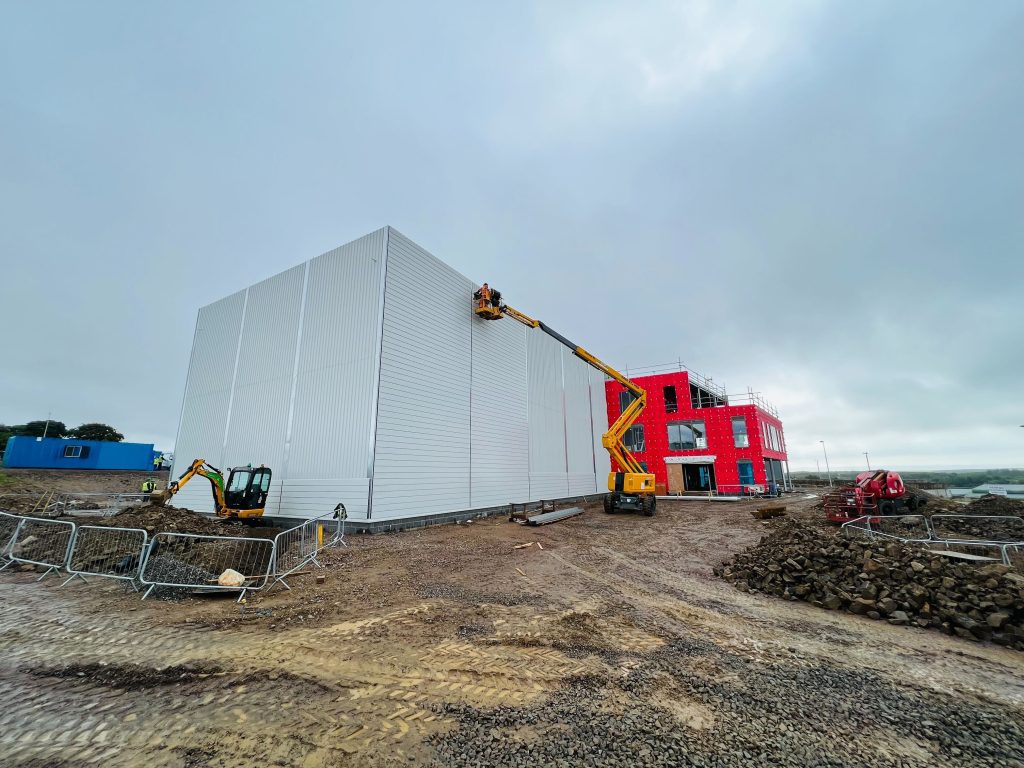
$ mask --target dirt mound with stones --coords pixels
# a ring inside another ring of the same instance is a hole
[[[973,515],[987,515],[1024,517],[1024,501],[999,495],[987,494],[969,504],[966,513]]]
[[[978,564],[953,561],[922,548],[843,535],[836,531],[804,526],[792,521],[781,521],[756,545],[715,569],[715,574],[734,584],[741,591],[760,592],[792,600],[801,600],[829,610],[840,610],[895,624],[934,629],[973,640],[989,640],[1024,651],[1024,575],[1001,564]]]
[[[86,520],[80,517],[76,518],[78,523],[103,526],[144,529],[151,535],[160,532],[242,537],[251,536],[261,537],[261,532],[278,532],[271,528],[266,529],[253,527],[236,520],[232,521],[224,521],[186,509],[153,505],[145,505],[134,507],[129,507],[112,516]]]

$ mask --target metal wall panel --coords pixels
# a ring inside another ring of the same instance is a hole
[[[277,474],[282,471],[304,280],[305,265],[301,265],[249,287],[242,330],[232,402],[229,410],[223,462],[226,466],[265,465],[275,471],[274,482],[285,479]],[[267,514],[277,513],[277,496],[272,491],[268,496]]]
[[[610,456],[602,444],[602,437],[608,428],[608,412],[606,404],[606,395],[605,376],[600,372],[591,368],[589,372],[590,392],[590,403],[592,418],[594,441],[594,453],[596,469],[596,489],[599,494],[607,491],[607,477],[611,470]]]
[[[566,444],[568,492],[571,495],[596,493],[594,445],[590,403],[589,372],[592,368],[563,346],[561,351],[562,363],[566,429]]]
[[[287,453],[287,483],[281,507],[296,511],[307,508],[289,503],[289,499],[312,499],[307,495],[312,487],[324,489],[323,505],[343,501],[350,514],[366,517],[367,497],[379,350],[380,302],[388,231],[384,228],[314,259],[310,263],[298,365],[290,441]],[[330,503],[339,493],[345,496]]]
[[[392,228],[389,233],[371,513],[372,520],[433,514],[470,508],[470,422],[472,283]]]
[[[506,319],[489,323],[475,319],[470,311],[473,283],[391,228],[385,228],[200,310],[176,451],[179,467],[199,455],[220,466],[263,462],[275,470],[267,512],[305,518],[344,502],[352,518],[377,520],[412,517],[602,490],[608,463],[599,439],[604,427],[603,383],[554,339]],[[208,483],[191,483],[176,499],[177,505],[212,512]]]
[[[529,446],[530,492],[531,499],[556,498],[568,495],[568,488],[561,351],[565,346],[536,329],[527,334],[527,348],[529,395]]]
[[[172,477],[178,475],[196,458],[204,458],[218,466],[222,465],[225,430],[246,293],[244,290],[199,309],[175,451],[175,462],[171,469]],[[175,505],[205,512],[214,511],[209,488],[196,488],[197,483],[188,486],[175,500]]]
[[[471,506],[478,508],[529,500],[528,381],[526,359],[526,333],[538,333],[510,319],[489,321],[472,318],[471,449]]]

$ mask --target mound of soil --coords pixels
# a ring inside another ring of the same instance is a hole
[[[974,501],[967,506],[966,514],[977,515],[1000,515],[1024,517],[1024,501],[1016,499],[1011,499],[1005,496],[988,494]]]
[[[89,525],[143,529],[152,535],[159,532],[182,533],[221,536],[253,536],[255,531],[261,530],[246,525],[238,521],[223,521],[186,509],[149,505],[129,507],[115,515],[88,520]],[[75,518],[80,523],[85,523],[84,518]]]
[[[802,600],[829,610],[842,610],[895,624],[931,628],[973,640],[989,640],[1024,651],[1024,576],[1001,564],[982,565],[954,561],[923,548],[842,535],[836,531],[804,526],[792,521],[782,521],[758,544],[714,570],[716,574],[737,586],[741,591],[760,592],[792,600]]]

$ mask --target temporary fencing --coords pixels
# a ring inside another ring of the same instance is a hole
[[[144,599],[157,587],[210,591],[223,590],[241,590],[240,601],[248,591],[261,590],[267,583],[274,564],[275,542],[271,539],[230,537],[174,533],[157,533],[148,545],[140,577],[141,583],[148,586]],[[242,575],[241,583],[231,583],[221,577],[229,570]]]
[[[76,578],[83,580],[89,575],[126,581],[133,584],[139,576],[148,540],[148,533],[142,529],[95,526],[77,526],[66,570],[72,575],[64,582],[65,586]]]
[[[275,557],[273,573],[276,578],[271,588],[279,583],[290,590],[286,578],[310,564],[323,567],[316,558],[323,549],[338,545],[347,546],[344,541],[344,526],[345,520],[344,507],[340,505],[340,509],[306,521],[299,525],[282,532],[275,537]]]
[[[0,564],[0,569],[4,568],[12,562],[9,556],[9,551],[21,522],[25,518],[4,512],[0,512]]]
[[[72,522],[26,517],[20,521],[9,546],[9,556],[12,561],[27,564],[42,566],[48,568],[37,580],[45,578],[49,573],[58,571],[66,565],[74,538],[75,526]]]
[[[1012,565],[1019,561],[1024,550],[1024,518],[1007,516],[935,515],[929,517],[922,515],[906,515],[888,516],[866,515],[842,524],[843,530],[907,543],[949,549],[955,547],[961,550],[981,550],[987,552],[1007,565]]]
[[[940,514],[932,516],[931,523],[935,539],[951,542],[996,542],[1004,544],[1013,544],[1024,542],[1024,519],[1016,516],[981,516]]]

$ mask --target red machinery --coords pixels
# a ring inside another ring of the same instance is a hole
[[[900,514],[908,510],[912,513],[927,502],[926,497],[908,493],[901,477],[897,472],[885,470],[875,470],[859,473],[853,485],[844,487],[823,496],[823,504],[827,519],[832,522],[842,523],[864,516],[880,516]]]

